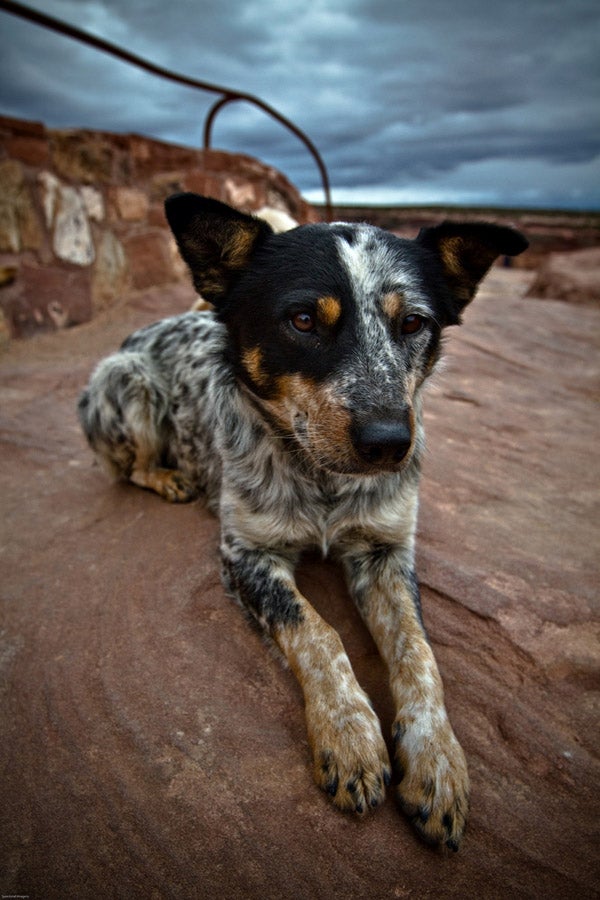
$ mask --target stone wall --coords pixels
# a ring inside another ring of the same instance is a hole
[[[96,312],[134,291],[173,282],[187,277],[164,217],[163,200],[174,191],[189,190],[206,194],[250,212],[269,207],[283,211],[301,223],[319,218],[284,175],[248,156],[213,150],[195,150],[142,137],[84,130],[51,130],[38,123],[0,117],[0,330],[12,337],[24,337],[41,330],[65,327],[90,320]]]

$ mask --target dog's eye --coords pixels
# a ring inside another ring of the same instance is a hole
[[[401,325],[401,333],[404,335],[414,335],[421,331],[425,325],[426,321],[424,317],[417,314],[411,314],[404,318]]]
[[[290,320],[293,327],[298,331],[302,333],[309,333],[315,330],[316,324],[316,319],[310,312],[305,311],[299,312],[293,315]]]

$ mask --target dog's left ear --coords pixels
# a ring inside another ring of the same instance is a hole
[[[480,282],[498,256],[516,256],[528,248],[528,242],[520,232],[508,227],[485,223],[462,223],[444,222],[438,226],[421,229],[416,239],[417,243],[435,252],[441,262],[446,282],[453,293],[456,305],[457,322],[462,310],[473,298]]]
[[[218,307],[235,279],[248,263],[258,244],[273,232],[269,225],[262,220],[242,213],[216,200],[188,192],[171,195],[165,202],[165,212],[182,257],[190,269],[196,289],[208,301]]]

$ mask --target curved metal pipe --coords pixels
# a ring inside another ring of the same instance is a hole
[[[326,217],[328,221],[332,221],[332,207],[329,180],[327,170],[321,156],[312,142],[301,130],[274,110],[268,108],[255,98],[252,98],[255,104],[266,110],[278,121],[286,127],[302,141],[312,155],[320,172],[325,198]],[[212,131],[213,124],[217,114],[222,108],[232,102],[248,100],[248,96],[241,94],[233,95],[229,94],[220,98],[210,109],[205,120],[204,131],[204,149],[209,149],[211,145]]]

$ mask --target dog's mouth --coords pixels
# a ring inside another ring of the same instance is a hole
[[[365,476],[402,471],[410,461],[414,448],[415,425],[412,407],[400,407],[394,410],[373,408],[367,412],[363,410],[354,411],[338,398],[325,391],[317,398],[314,394],[308,399],[305,391],[288,392],[273,399],[263,398],[245,384],[246,390],[255,405],[280,439],[286,442],[299,461],[302,454],[312,467],[332,474],[358,476]]]
[[[293,431],[295,439],[315,467],[332,474],[362,476],[398,472],[405,468],[410,460],[413,450],[413,429],[411,423],[400,419],[370,419],[361,424],[355,423],[344,429],[342,433],[337,430],[332,431],[321,422],[315,421],[306,413],[296,412],[293,421]]]

